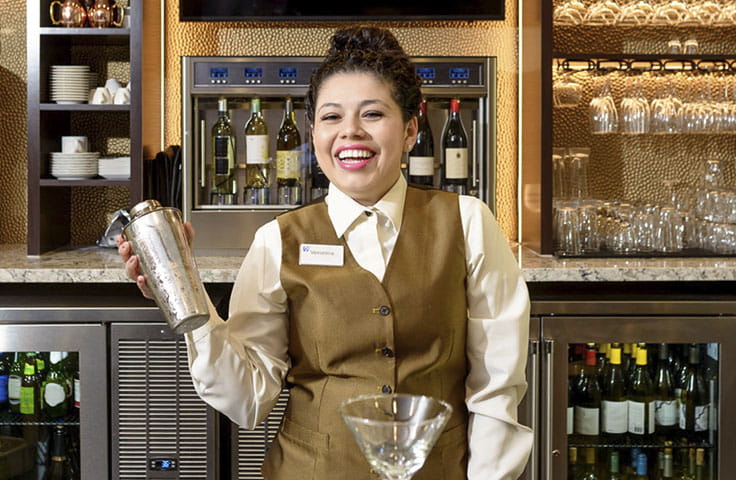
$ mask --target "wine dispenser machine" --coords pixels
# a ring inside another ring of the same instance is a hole
[[[306,203],[327,191],[326,179],[316,165],[304,103],[310,77],[321,61],[320,57],[186,57],[182,58],[183,85],[182,132],[183,213],[185,220],[192,222],[197,232],[196,248],[198,253],[214,255],[247,251],[257,228],[281,213]],[[433,137],[435,165],[435,186],[439,186],[439,175],[442,158],[442,138],[452,99],[460,99],[460,116],[467,135],[469,193],[478,196],[495,211],[496,119],[496,59],[492,57],[414,57],[413,61],[423,82],[422,92],[427,102],[427,114]],[[288,143],[280,133],[287,98],[291,98],[299,143],[295,148],[293,129]],[[264,134],[263,121],[256,134],[246,138],[246,129],[258,106],[268,131]],[[223,117],[229,122],[233,140],[223,137]],[[261,181],[258,195],[253,195],[253,186],[257,180]],[[265,160],[253,161],[256,149]],[[282,194],[285,185],[290,185],[288,197]],[[283,152],[286,142],[291,154]],[[223,195],[223,184],[228,191]]]

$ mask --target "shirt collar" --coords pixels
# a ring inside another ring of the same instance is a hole
[[[407,187],[407,182],[401,174],[399,178],[391,188],[377,203],[370,207],[362,205],[337,188],[334,184],[330,184],[328,194],[325,200],[328,208],[328,214],[335,230],[337,237],[342,237],[359,216],[368,210],[377,211],[388,217],[397,232],[400,230]]]

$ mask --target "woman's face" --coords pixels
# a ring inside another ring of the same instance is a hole
[[[400,167],[403,153],[410,151],[416,139],[417,127],[416,117],[405,123],[400,107],[393,98],[388,84],[374,74],[362,72],[336,73],[323,81],[316,99],[313,130],[313,141],[318,162],[329,180],[342,191],[363,205],[373,205],[391,188],[401,174]]]

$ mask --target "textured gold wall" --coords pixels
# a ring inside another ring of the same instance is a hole
[[[0,103],[2,110],[2,126],[0,130],[0,195],[0,243],[24,243],[26,238],[27,187],[26,146],[27,133],[26,110],[26,0],[1,0],[0,5]]]
[[[497,147],[497,214],[504,232],[511,238],[516,238],[517,134],[517,86],[518,82],[517,1],[509,0],[506,4],[506,17],[505,21],[481,22],[383,23],[376,24],[391,29],[411,56],[494,56],[498,58],[497,111],[498,142]],[[245,56],[278,55],[320,56],[326,53],[327,41],[334,30],[345,25],[336,23],[303,23],[286,25],[278,23],[226,23],[178,22],[178,0],[165,3],[165,113],[164,128],[166,144],[179,144],[181,136],[181,74],[180,57],[184,55],[222,55]]]

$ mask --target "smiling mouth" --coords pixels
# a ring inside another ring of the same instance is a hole
[[[366,149],[360,149],[346,148],[337,152],[336,159],[341,167],[346,170],[360,170],[370,163],[376,154],[374,151]]]

